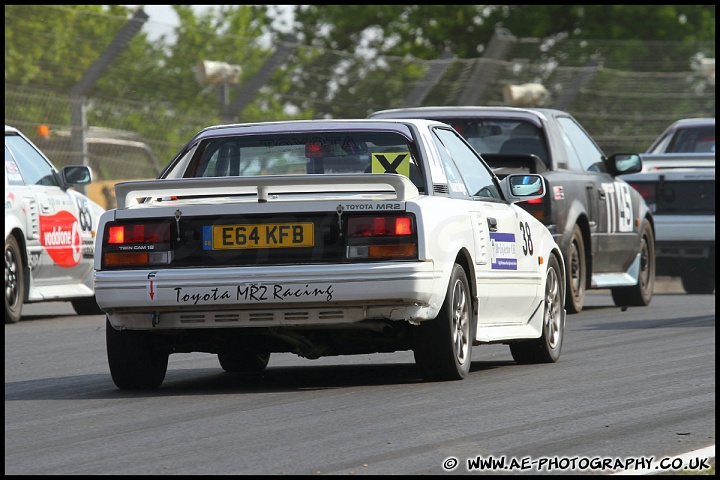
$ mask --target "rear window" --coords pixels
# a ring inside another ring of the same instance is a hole
[[[668,146],[667,153],[715,153],[715,126],[711,127],[702,127],[681,129],[676,132]]]
[[[194,157],[188,162],[180,162],[176,165],[187,165],[184,173],[172,176],[195,177],[212,177],[309,174],[395,173],[403,175],[414,180],[420,176],[413,148],[403,136],[386,132],[333,132],[328,133],[259,135],[213,138],[202,141],[191,153]]]

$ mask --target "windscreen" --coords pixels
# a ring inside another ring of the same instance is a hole
[[[527,121],[510,119],[470,119],[463,118],[459,119],[442,119],[442,121],[449,124],[465,138],[468,142],[478,153],[488,155],[500,154],[507,155],[519,155],[536,154],[545,165],[550,166],[550,161],[543,133],[539,128]]]

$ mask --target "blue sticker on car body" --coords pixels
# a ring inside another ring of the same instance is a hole
[[[517,260],[515,240],[515,235],[511,233],[490,233],[491,254],[491,269],[517,270]]]

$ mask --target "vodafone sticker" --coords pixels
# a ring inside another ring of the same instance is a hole
[[[79,224],[77,218],[67,211],[62,211],[54,215],[47,216],[40,216],[40,240],[50,256],[58,266],[69,268],[76,266],[80,261],[82,257],[83,245]]]

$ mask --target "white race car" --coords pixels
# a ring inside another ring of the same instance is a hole
[[[105,210],[86,196],[70,187],[86,185],[92,181],[91,170],[85,166],[67,166],[58,171],[37,147],[17,129],[5,125],[5,323],[17,323],[21,318],[23,304],[50,301],[69,301],[79,315],[102,314],[94,299],[93,266],[95,234],[100,216]]]
[[[412,350],[422,380],[462,380],[470,370],[472,345],[506,343],[518,363],[546,363],[558,361],[563,343],[565,320],[565,266],[559,249],[546,227],[515,203],[544,196],[540,175],[518,173],[500,181],[459,134],[446,124],[425,120],[310,120],[214,126],[203,130],[190,140],[156,179],[116,184],[117,207],[102,215],[96,242],[95,285],[98,304],[107,313],[106,336],[108,362],[114,383],[121,389],[154,389],[164,382],[170,353],[199,352],[218,354],[220,367],[229,372],[257,372],[265,369],[273,352],[291,352],[309,359],[327,356]]]

